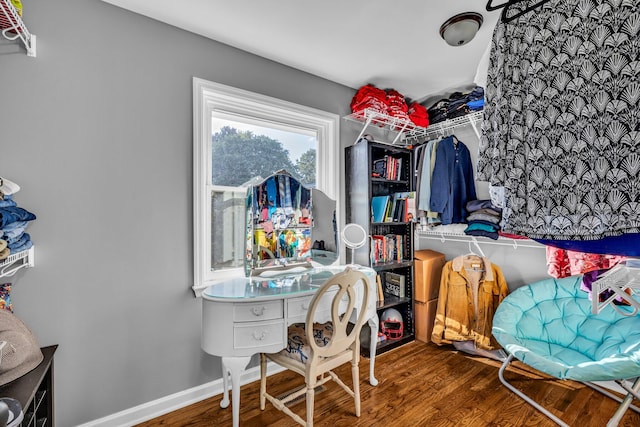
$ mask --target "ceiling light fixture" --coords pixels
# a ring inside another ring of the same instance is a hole
[[[483,17],[481,14],[474,12],[464,12],[449,18],[440,28],[440,35],[450,46],[462,46],[472,40],[483,23]]]

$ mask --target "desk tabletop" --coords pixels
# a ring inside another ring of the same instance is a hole
[[[303,296],[313,293],[329,279],[334,275],[343,271],[347,266],[343,265],[314,268],[302,271],[291,272],[283,271],[269,277],[262,276],[240,277],[221,280],[208,287],[203,291],[202,298],[215,301],[241,301],[249,299],[271,299],[287,297]],[[353,268],[364,273],[372,283],[375,283],[375,271],[369,267],[357,266],[350,266]]]

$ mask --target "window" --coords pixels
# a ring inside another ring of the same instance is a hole
[[[306,184],[318,188],[334,199],[338,199],[338,174],[339,116],[311,108],[196,78],[193,79],[194,119],[194,289],[197,295],[214,279],[244,275],[245,221],[245,199],[247,187],[281,169],[285,169]]]

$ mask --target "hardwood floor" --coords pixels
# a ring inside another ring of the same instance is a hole
[[[557,425],[501,384],[498,378],[499,361],[460,353],[450,346],[441,347],[417,341],[376,357],[376,373],[379,383],[375,388],[368,383],[368,358],[360,362],[362,413],[360,418],[355,417],[353,400],[332,381],[325,384],[325,390],[316,394],[314,426],[427,426],[431,427],[470,426],[486,427],[533,426],[544,427]],[[616,410],[618,403],[580,383],[552,380],[517,362],[504,373],[507,379],[571,426],[588,427],[605,426],[608,419]],[[231,426],[231,407],[223,409],[219,406],[221,394],[139,425],[143,427],[172,426]],[[259,381],[241,387],[240,425],[247,427],[267,426],[286,427],[298,425],[290,418],[276,409],[269,402],[263,412],[259,408]],[[303,384],[302,377],[285,370],[268,378],[267,389],[276,396]],[[628,409],[618,426],[640,426],[640,415]],[[347,384],[351,384],[349,366],[344,366],[336,371]],[[303,400],[290,407],[304,418],[305,406]]]

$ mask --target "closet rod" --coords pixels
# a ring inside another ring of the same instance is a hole
[[[428,235],[423,232],[418,231],[417,234],[418,238],[422,238],[432,240],[437,240],[443,243],[448,241],[466,243],[473,242],[476,246],[481,243],[485,244],[503,246],[509,246],[514,249],[523,248],[530,248],[545,249],[546,247],[540,244],[520,243],[518,239],[501,238],[504,239],[512,240],[512,242],[486,240],[478,241],[475,236],[469,236],[465,238],[461,238],[464,236],[454,235],[448,235],[445,233],[435,233]]]

